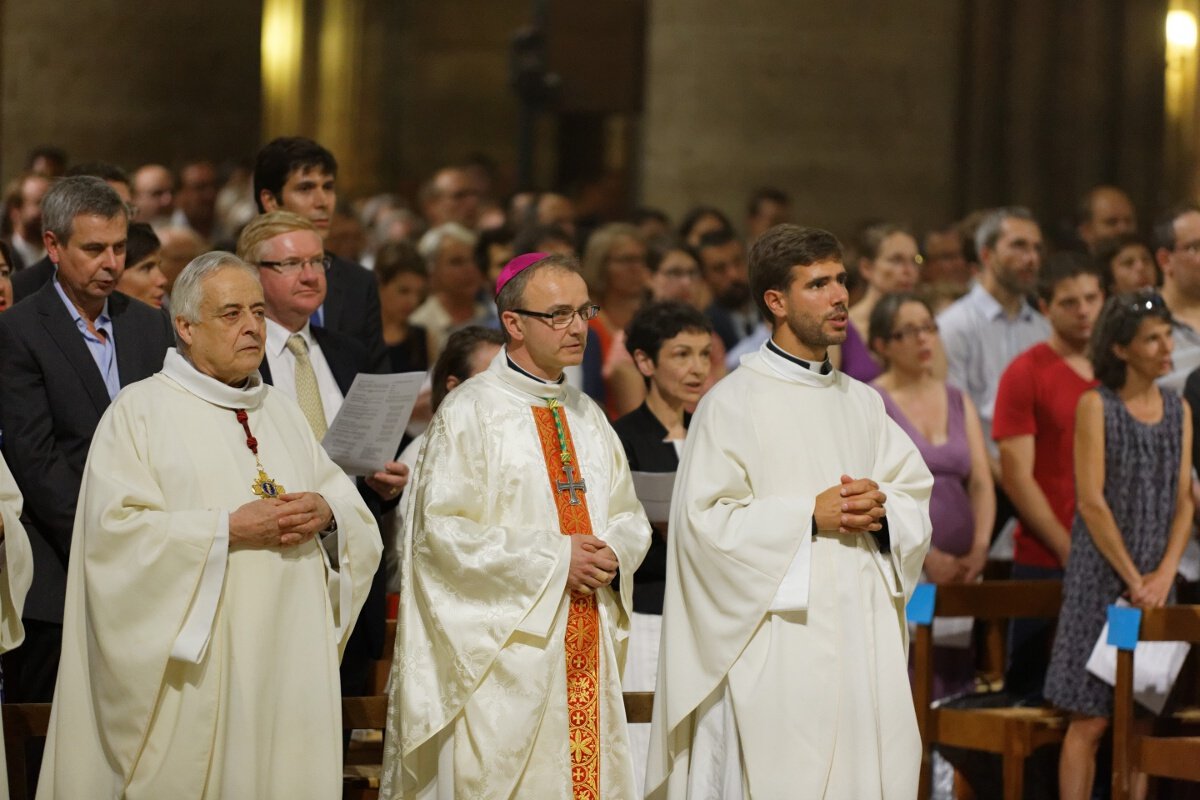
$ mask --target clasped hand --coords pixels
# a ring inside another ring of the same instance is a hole
[[[329,525],[332,518],[332,510],[320,494],[312,492],[282,494],[277,498],[261,499],[246,503],[230,514],[229,525],[230,547],[254,548],[289,547],[304,543]]]
[[[616,555],[603,540],[591,535],[578,534],[569,536],[571,542],[571,562],[567,580],[567,590],[589,594],[603,586],[609,585],[615,577],[618,567],[618,560]]]
[[[855,479],[842,474],[839,485],[828,488],[816,497],[813,515],[816,521],[818,531],[855,534],[879,531],[882,527],[881,521],[885,514],[886,495],[880,491],[877,483],[870,479]]]
[[[1129,599],[1133,604],[1143,608],[1155,608],[1164,606],[1174,583],[1174,574],[1163,570],[1155,570],[1142,576],[1136,584],[1129,584],[1128,589]]]

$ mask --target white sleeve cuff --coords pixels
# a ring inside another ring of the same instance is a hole
[[[808,606],[811,577],[811,553],[813,540],[811,531],[806,525],[798,548],[768,608],[768,612],[806,610]]]
[[[541,638],[548,636],[565,593],[571,558],[570,536],[564,536],[566,553],[559,558],[555,568],[541,594],[518,626],[517,631]]]
[[[228,556],[229,542],[229,512],[222,512],[218,518],[217,530],[210,547],[205,566],[200,578],[199,585],[181,629],[171,649],[171,658],[198,664],[203,660],[211,637],[212,626],[222,589]]]

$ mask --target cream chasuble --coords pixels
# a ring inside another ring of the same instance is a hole
[[[24,635],[21,617],[25,596],[33,578],[33,563],[29,540],[19,519],[24,501],[15,482],[4,460],[0,457],[0,518],[3,522],[4,539],[0,547],[0,652],[6,652],[16,647],[22,642]],[[5,800],[9,797],[8,782],[0,779],[0,800]],[[4,763],[4,749],[2,737],[0,737],[0,764]]]
[[[66,800],[87,797],[170,800],[189,798],[335,798],[341,795],[342,742],[338,658],[367,592],[382,549],[374,520],[348,477],[326,457],[294,402],[252,376],[246,389],[232,388],[202,374],[171,349],[159,374],[123,389],[97,427],[83,478],[69,566],[62,656],[38,797]],[[338,521],[336,563],[316,538],[290,548],[228,549],[228,514],[251,500],[258,470],[235,412],[244,408],[265,473],[289,491],[322,493]]]
[[[662,641],[646,787],[652,798],[837,798],[841,800],[915,799],[921,746],[907,674],[904,604],[918,578],[931,533],[927,507],[933,480],[913,443],[886,415],[878,393],[840,372],[820,375],[764,347],[704,396],[689,429],[673,495]],[[874,479],[885,494],[891,551],[882,554],[874,535],[812,534],[815,495],[839,483],[841,474]]]
[[[503,350],[488,369],[451,393],[432,420],[413,475],[414,495],[406,518],[400,610],[385,747],[382,797],[438,800],[453,798],[636,798],[620,685],[634,572],[649,546],[650,527],[636,498],[624,453],[602,410],[573,387],[541,382],[511,367]],[[571,553],[570,533],[588,529],[610,546],[619,559],[622,578],[620,595],[606,586],[592,597],[572,596],[565,589]],[[560,438],[554,412],[565,424]],[[563,440],[571,458],[562,461]]]

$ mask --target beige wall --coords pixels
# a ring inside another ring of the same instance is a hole
[[[21,169],[28,149],[40,144],[64,146],[73,162],[102,159],[132,168],[148,160],[172,163],[198,155],[220,159],[252,156],[259,140],[259,3],[254,0],[209,0],[203,3],[40,0],[4,0],[0,5],[0,172],[5,180]]]

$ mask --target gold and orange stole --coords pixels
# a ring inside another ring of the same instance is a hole
[[[600,795],[600,724],[599,691],[600,635],[599,614],[595,595],[572,592],[564,645],[566,658],[567,702],[573,795],[576,800],[597,800]],[[578,486],[575,481],[582,481],[564,408],[533,407],[533,412],[547,467],[548,476],[555,501],[561,532],[566,535],[592,533],[586,494],[578,489],[561,489],[560,486]],[[573,468],[571,473],[566,472],[568,464]],[[573,496],[578,504],[570,503]]]

